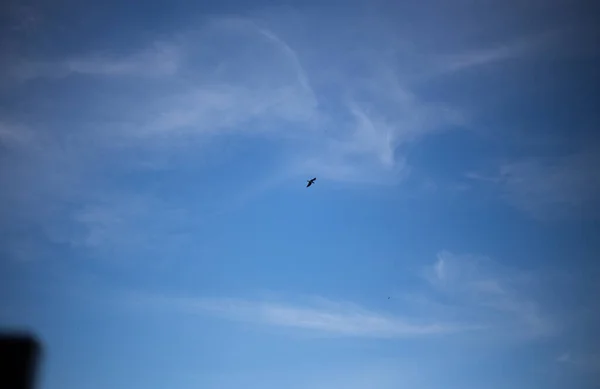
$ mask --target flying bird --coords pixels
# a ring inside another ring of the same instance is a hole
[[[307,188],[311,186],[314,183],[316,179],[316,178],[316,177],[309,180],[307,180],[307,186],[306,186]]]

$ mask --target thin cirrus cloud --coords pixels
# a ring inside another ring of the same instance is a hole
[[[395,297],[395,307],[402,306],[402,315],[389,312],[379,313],[351,303],[330,301],[321,297],[308,303],[286,302],[264,299],[251,300],[231,298],[179,297],[144,294],[133,294],[127,302],[136,306],[174,310],[182,314],[198,316],[211,316],[233,321],[308,331],[327,336],[386,338],[404,338],[438,336],[461,333],[476,336],[500,336],[522,340],[544,338],[555,336],[559,329],[558,325],[533,296],[534,280],[526,273],[503,266],[487,257],[453,254],[447,251],[440,251],[435,262],[426,268],[421,298],[407,290]]]
[[[504,266],[488,257],[466,254],[459,255],[446,251],[440,251],[437,255],[436,261],[426,269],[425,278],[434,291],[446,297],[446,307],[453,307],[478,320],[483,324],[504,332],[509,331],[516,335],[530,338],[551,336],[556,334],[559,329],[551,316],[545,312],[539,302],[535,300],[533,291],[537,280],[531,275],[521,271]]]
[[[85,132],[86,144],[126,144],[137,149],[158,143],[164,148],[181,137],[212,138],[216,135],[232,136],[242,134],[283,140],[280,146],[289,151],[282,163],[292,175],[309,170],[327,180],[367,184],[396,183],[412,172],[404,148],[438,132],[465,127],[468,123],[463,112],[447,104],[424,101],[410,89],[382,52],[380,57],[371,51],[365,77],[356,77],[343,67],[338,69],[327,90],[329,102],[337,100],[336,109],[321,104],[321,85],[312,83],[311,78],[323,79],[320,69],[303,67],[303,52],[296,50],[279,35],[249,19],[229,17],[207,18],[199,28],[179,31],[171,41],[160,41],[125,55],[100,54],[76,55],[62,61],[32,61],[18,65],[15,78],[32,81],[41,77],[62,77],[69,75],[122,78],[132,81],[124,91],[114,84],[116,101],[96,101],[88,103],[111,113],[109,119],[87,115],[87,124],[78,128],[80,134]],[[438,61],[447,72],[494,62],[521,54],[536,44],[536,39],[496,49],[479,51]],[[319,45],[313,45],[312,49],[325,59],[337,53],[319,52]],[[159,83],[149,88],[140,77],[150,77]],[[100,137],[104,142],[86,142],[91,137]],[[81,150],[82,144],[71,146]]]
[[[224,298],[192,298],[137,295],[130,301],[138,305],[149,304],[154,307],[158,306],[192,315],[210,315],[234,321],[243,322],[308,331],[326,336],[382,338],[400,338],[442,335],[477,330],[479,327],[402,318],[394,315],[377,313],[363,308],[354,304],[333,302],[320,298],[317,304],[300,304],[276,302],[265,300],[248,300]]]
[[[7,74],[15,81],[30,81],[40,78],[62,78],[74,74],[95,76],[150,77],[170,76],[176,73],[180,62],[180,54],[176,45],[162,42],[155,42],[149,47],[124,56],[119,56],[102,53],[96,53],[72,57],[67,59],[56,61],[33,60],[29,61],[18,61]]]
[[[159,139],[162,144],[183,135],[199,137],[237,133],[296,140],[290,150],[288,164],[292,172],[309,168],[324,177],[332,180],[373,183],[393,180],[409,171],[406,159],[399,147],[419,140],[425,136],[463,123],[460,113],[448,106],[422,101],[401,82],[390,66],[383,64],[366,78],[355,79],[341,68],[333,98],[339,102],[337,109],[326,108],[319,103],[321,89],[311,84],[311,74],[302,64],[302,55],[274,32],[243,19],[214,18],[200,29],[179,34],[175,42],[160,42],[126,56],[102,55],[82,55],[56,62],[34,61],[19,66],[16,78],[32,81],[41,77],[62,77],[68,75],[110,77],[125,77],[133,82],[146,83],[139,76],[149,76],[166,82],[153,85],[152,89],[140,84],[145,93],[136,92],[135,84],[128,84],[127,90],[119,91],[119,86],[113,84],[118,101],[93,102],[95,107],[101,106],[111,114],[110,122],[88,115],[88,136],[114,134],[120,142],[124,141],[141,148],[146,142]],[[251,47],[248,51],[237,50],[240,46]],[[126,105],[131,108],[125,111],[121,108]]]
[[[533,55],[538,54],[544,50],[553,47],[561,35],[562,30],[552,30],[544,33],[529,36],[525,36],[512,42],[502,44],[492,48],[482,48],[457,54],[434,55],[432,58],[435,62],[430,71],[426,72],[426,78],[436,76],[449,75],[475,68]]]
[[[556,362],[562,364],[586,371],[586,372],[591,373],[600,374],[600,354],[580,353],[573,353],[569,351],[561,354],[556,358]]]
[[[590,149],[564,156],[552,158],[533,157],[505,163],[500,166],[497,174],[468,173],[467,178],[471,180],[490,185],[498,189],[500,197],[513,206],[540,220],[559,219],[574,217],[597,217],[600,206],[598,202],[600,195],[600,176],[595,168],[599,164],[596,149]]]
[[[8,146],[21,146],[31,141],[33,135],[30,130],[22,126],[9,123],[4,123],[0,122],[0,144]]]
[[[348,119],[342,120],[347,125],[338,125],[338,130],[330,130],[330,135],[312,148],[302,159],[299,170],[308,169],[327,179],[369,184],[395,183],[406,177],[411,171],[403,148],[434,134],[463,126],[467,123],[464,114],[448,105],[439,103],[430,103],[423,101],[403,84],[396,73],[385,65],[377,66],[377,76],[364,80],[356,80],[349,89],[348,97],[344,102]]]
[[[284,53],[288,56],[294,67],[297,73],[298,79],[303,88],[310,92],[312,94],[313,92],[308,77],[305,72],[304,68],[303,68],[296,52],[285,42],[272,32],[268,30],[261,28],[257,26],[258,31],[266,37],[277,45],[280,46]]]
[[[0,135],[8,147],[42,139],[49,140],[55,136],[61,141],[44,143],[43,157],[27,161],[28,182],[35,182],[47,199],[68,200],[76,187],[80,198],[88,200],[96,193],[112,193],[113,189],[94,183],[93,193],[84,193],[97,166],[105,163],[105,156],[131,163],[131,155],[144,155],[144,169],[167,164],[174,149],[196,155],[206,140],[218,139],[222,136],[251,136],[280,141],[276,145],[286,151],[280,164],[283,176],[311,173],[329,181],[363,184],[397,183],[413,171],[405,149],[430,135],[468,125],[464,112],[442,102],[430,102],[423,99],[404,82],[401,75],[382,53],[370,52],[367,69],[359,78],[343,66],[336,70],[336,78],[325,88],[313,79],[323,79],[320,70],[303,65],[303,51],[285,40],[283,35],[241,18],[212,18],[198,29],[178,32],[171,41],[165,40],[120,56],[113,53],[97,54],[76,54],[62,61],[32,61],[21,68],[21,79],[32,83],[42,77],[59,78],[60,83],[68,83],[78,76],[92,82],[102,82],[109,94],[78,95],[77,101],[69,101],[63,117],[69,123],[77,121],[78,125],[59,125],[54,133],[52,128],[38,129],[35,123],[51,123],[31,108],[31,122],[24,126],[13,126]],[[471,62],[469,66],[497,60],[508,53],[516,56],[519,50],[509,51]],[[317,43],[311,47],[323,60],[338,53],[326,53]],[[104,232],[85,242],[112,242]],[[107,219],[101,230],[111,232],[111,219]],[[113,229],[130,228],[130,223],[121,221]],[[75,218],[71,223],[88,225],[92,222]],[[219,153],[218,144],[211,144],[211,153]],[[57,191],[54,196],[46,196],[48,191]],[[42,183],[48,183],[48,189],[41,190]],[[139,158],[133,168],[141,168]],[[49,182],[58,176],[59,182]],[[327,99],[320,98],[326,92]]]

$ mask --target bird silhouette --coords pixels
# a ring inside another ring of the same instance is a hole
[[[315,182],[316,178],[317,177],[313,178],[309,180],[307,180],[307,186],[306,184],[307,189],[309,187]]]

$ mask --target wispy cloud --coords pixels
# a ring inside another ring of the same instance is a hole
[[[136,304],[151,304],[178,310],[185,313],[197,315],[212,315],[235,321],[247,322],[287,328],[292,328],[313,331],[324,335],[358,337],[385,338],[397,338],[441,335],[473,330],[473,327],[447,323],[427,322],[402,318],[397,316],[378,313],[368,310],[354,304],[333,302],[321,298],[318,304],[306,304],[302,305],[261,300],[256,301],[232,299],[183,298],[154,296],[137,296],[131,301]]]
[[[54,114],[58,120],[46,120],[47,116],[32,108],[32,113],[20,118],[23,124],[4,124],[16,121],[1,117],[0,140],[3,145],[22,145],[25,140],[37,139],[35,158],[20,158],[9,163],[27,171],[11,184],[23,183],[22,192],[49,191],[43,186],[57,176],[58,168],[61,178],[75,170],[69,177],[69,185],[56,196],[44,196],[44,202],[56,200],[71,201],[70,197],[90,191],[79,198],[97,199],[96,193],[114,193],[106,181],[99,187],[88,180],[113,161],[120,161],[121,167],[128,170],[172,167],[172,161],[186,155],[199,168],[207,165],[198,163],[199,156],[220,158],[223,153],[217,142],[224,136],[251,136],[282,140],[299,137],[313,129],[316,101],[296,56],[285,43],[266,30],[259,30],[251,23],[231,25],[226,18],[213,18],[199,29],[182,31],[173,41],[155,43],[146,48],[119,55],[113,52],[90,54],[75,54],[64,60],[14,62],[14,69],[22,80],[34,81],[44,77],[59,78],[60,85],[68,85],[73,78],[60,78],[68,75],[90,76],[86,82],[102,84],[99,89],[108,91],[109,96],[84,93],[65,103],[63,94],[48,103],[59,110],[63,101],[68,109]],[[240,47],[251,47],[255,50],[239,50]],[[152,75],[152,80],[139,78]],[[214,140],[212,148],[205,145]],[[34,183],[36,188],[24,187]],[[198,147],[205,147],[200,154]]]
[[[331,180],[378,183],[393,182],[403,178],[410,170],[402,148],[432,134],[465,123],[462,115],[447,105],[423,101],[400,82],[392,67],[373,57],[374,68],[369,76],[357,79],[342,69],[338,72],[338,81],[331,85],[335,90],[324,91],[311,85],[311,74],[303,67],[301,54],[273,31],[242,18],[213,18],[197,30],[179,33],[173,42],[158,42],[145,49],[119,56],[107,53],[76,56],[58,62],[34,61],[15,66],[16,77],[29,80],[41,77],[61,77],[71,74],[123,77],[133,81],[142,76],[151,76],[170,82],[157,84],[149,91],[145,85],[143,94],[134,93],[131,87],[118,93],[118,101],[102,101],[104,111],[112,112],[110,121],[87,115],[88,137],[115,133],[119,143],[157,140],[165,146],[168,139],[176,139],[182,136],[206,137],[233,133],[295,141],[293,145],[281,145],[290,149],[288,164],[292,171],[309,170]],[[319,105],[319,95],[324,92],[336,108]],[[243,46],[253,48],[247,51],[236,49]],[[121,108],[125,105],[132,107],[126,111]],[[233,40],[235,48],[229,46]]]
[[[597,216],[600,194],[600,176],[596,168],[599,162],[596,151],[583,151],[558,158],[530,158],[503,164],[496,175],[469,174],[469,179],[490,183],[499,189],[501,197],[516,207],[539,219]]]
[[[506,338],[531,339],[556,335],[558,328],[557,324],[534,298],[535,281],[532,275],[502,265],[486,257],[470,255],[457,255],[442,250],[433,264],[426,268],[425,275],[426,284],[422,294],[412,294],[406,290],[395,297],[402,306],[403,315],[375,312],[352,303],[331,301],[323,298],[313,299],[307,302],[284,302],[272,299],[198,298],[137,294],[129,300],[133,305],[176,310],[185,314],[215,316],[230,320],[288,328],[308,330],[326,335],[385,338],[417,337],[455,333],[467,333]]]
[[[60,139],[44,149],[43,156],[27,161],[28,181],[20,189],[25,193],[28,185],[61,187],[55,197],[44,196],[44,201],[62,200],[68,202],[75,191],[88,203],[73,218],[74,225],[86,227],[72,239],[79,239],[79,246],[125,244],[114,232],[133,227],[129,222],[107,216],[103,219],[93,212],[99,200],[91,192],[112,193],[109,180],[92,182],[89,178],[113,161],[120,161],[120,169],[142,169],[168,165],[183,154],[193,155],[197,158],[224,154],[218,142],[229,136],[261,138],[276,146],[282,168],[281,176],[310,173],[331,181],[367,184],[397,183],[412,172],[407,150],[425,137],[466,125],[465,114],[450,105],[421,98],[403,79],[393,64],[374,50],[363,60],[367,69],[357,78],[349,63],[336,70],[336,79],[325,86],[312,80],[324,78],[319,69],[305,67],[302,50],[294,47],[275,31],[243,18],[206,18],[200,27],[178,32],[172,41],[160,41],[129,52],[76,53],[62,60],[43,60],[17,63],[18,77],[32,81],[43,77],[84,76],[90,82],[102,83],[104,93],[79,95],[62,106],[67,106],[59,122],[45,121],[46,107],[31,119],[31,123],[50,123],[30,134]],[[462,65],[480,63],[507,55],[511,50],[504,49],[462,60]],[[310,48],[325,61],[338,53],[327,53],[317,42]],[[16,133],[2,128],[1,142],[14,142]],[[137,217],[116,206],[118,214],[124,213],[133,219]],[[54,107],[52,98],[47,100],[48,107]],[[67,77],[59,81],[67,83],[73,80]],[[60,183],[50,183],[55,177]],[[151,81],[138,76],[152,77]]]
[[[523,38],[510,44],[506,44],[492,48],[486,48],[459,54],[455,54],[438,57],[439,65],[435,66],[436,70],[434,70],[433,74],[439,75],[457,72],[480,66],[487,65],[529,54],[540,49],[548,40],[549,36],[545,34],[541,36]]]
[[[400,303],[402,314],[373,311],[352,303],[331,301],[323,298],[319,298],[302,301],[285,301],[274,299],[251,299],[191,297],[178,297],[149,294],[133,294],[127,301],[137,307],[174,310],[182,314],[217,317],[228,320],[310,331],[321,335],[379,338],[395,338],[418,337],[459,333],[505,339],[514,338],[521,340],[552,336],[557,333],[558,326],[533,297],[534,282],[530,275],[501,265],[489,258],[470,255],[456,255],[446,251],[437,254],[437,260],[426,269],[424,294],[412,294],[406,290],[395,297],[396,305]]]
[[[33,138],[33,133],[27,128],[21,125],[15,125],[7,123],[0,122],[0,145],[13,146],[21,146],[25,145],[30,142]]]
[[[560,42],[564,31],[560,30],[551,30],[536,34],[523,36],[515,40],[506,42],[489,47],[483,47],[471,49],[466,49],[462,52],[446,54],[436,54],[429,56],[429,65],[424,67],[423,74],[420,80],[425,81],[433,77],[447,76],[451,76],[457,73],[472,70],[486,66],[500,65],[506,61],[524,58],[531,58],[542,53],[552,52],[552,48],[557,46]]]
[[[312,86],[311,88],[310,84],[309,79],[298,57],[298,54],[284,41],[272,32],[268,30],[263,28],[257,27],[258,31],[281,48],[284,53],[288,56],[293,64],[297,74],[298,80],[304,89],[312,94],[313,94]]]
[[[348,128],[348,133],[338,137],[326,138],[307,155],[303,155],[297,170],[311,171],[323,178],[358,183],[372,183],[393,182],[402,178],[408,172],[404,157],[396,155],[397,138],[395,125],[371,117],[356,104],[351,104],[350,112],[354,121]]]
[[[39,78],[61,78],[72,74],[106,76],[152,77],[169,76],[176,73],[181,60],[180,53],[177,46],[170,43],[160,42],[155,42],[147,48],[124,56],[119,56],[108,53],[92,53],[73,57],[57,61],[31,60],[23,60],[15,62],[7,74],[19,81],[27,81]]]
[[[77,58],[68,60],[62,65],[69,72],[85,74],[92,74],[115,76],[135,76],[170,75],[175,73],[178,69],[179,55],[177,48],[171,45],[157,42],[150,48],[123,58],[113,58],[96,55],[84,58]]]
[[[318,144],[311,144],[312,148],[303,158],[302,169],[314,171],[325,178],[350,182],[375,184],[399,182],[411,172],[406,153],[406,147],[434,134],[458,128],[467,124],[463,113],[447,105],[423,101],[404,85],[400,81],[394,71],[387,65],[379,65],[376,70],[376,75],[362,80],[357,80],[347,86],[348,93],[342,104],[347,110],[344,116],[336,115],[337,129],[327,129],[326,136],[322,138]]]
[[[427,74],[430,76],[435,76],[446,75],[497,62],[515,57],[524,51],[524,45],[519,44],[514,46],[503,46],[492,49],[484,49],[477,51],[470,52],[457,55],[449,55],[441,58],[437,58],[439,65],[435,66],[436,69]]]
[[[7,27],[10,30],[18,32],[30,32],[35,30],[43,21],[43,15],[33,6],[14,1],[8,1],[6,5],[4,5],[3,10],[6,14],[6,19],[8,19]]]
[[[552,335],[557,331],[555,323],[546,314],[528,292],[532,287],[532,277],[523,272],[503,266],[487,257],[470,255],[457,255],[444,250],[437,254],[437,261],[427,269],[425,274],[428,281],[436,290],[444,296],[446,303],[454,306],[466,313],[471,317],[475,317],[485,325],[498,330],[506,330],[532,337]]]
[[[580,369],[586,372],[600,374],[600,355],[596,354],[587,354],[579,353],[565,352],[556,357],[556,362],[562,364],[571,366],[577,369]]]
[[[202,227],[203,223],[192,215],[207,215],[207,211],[187,202],[172,202],[147,194],[136,194],[124,192],[104,192],[96,196],[86,193],[77,199],[77,204],[63,208],[60,213],[53,214],[44,226],[49,240],[64,247],[68,247],[71,252],[105,263],[125,267],[142,263],[148,268],[161,268],[184,256],[194,255],[198,249],[198,239],[190,232]]]

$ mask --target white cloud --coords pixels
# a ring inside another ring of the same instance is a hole
[[[351,54],[332,50],[316,41],[303,51],[286,41],[283,34],[253,20],[237,17],[208,17],[195,26],[172,33],[173,40],[155,42],[148,47],[121,54],[106,52],[76,54],[59,61],[26,61],[13,67],[18,78],[61,77],[74,74],[121,77],[143,83],[137,85],[127,84],[127,91],[115,91],[118,101],[90,102],[110,113],[110,120],[87,116],[92,124],[87,138],[117,133],[119,143],[124,140],[133,143],[157,139],[165,148],[170,140],[183,136],[207,137],[227,133],[294,139],[294,145],[286,144],[290,170],[294,173],[307,171],[327,179],[357,183],[396,183],[411,172],[405,149],[427,136],[466,124],[464,114],[449,106],[422,100],[408,86],[406,78],[387,54],[397,44],[369,46],[360,59],[356,57],[361,48]],[[540,34],[497,47],[455,55],[431,56],[434,64],[418,61],[429,56],[413,56],[410,66],[436,72],[452,72],[521,55],[550,41],[553,34]],[[149,76],[166,82],[149,87],[139,76]],[[336,64],[334,69],[307,66],[303,63]],[[326,86],[312,81],[327,78]]]
[[[567,352],[562,354],[557,358],[557,362],[566,363],[570,362],[572,359],[570,353]]]
[[[34,135],[32,131],[27,128],[23,126],[0,122],[0,144],[3,144],[15,146],[20,146],[28,144],[32,140]]]
[[[389,124],[370,117],[354,103],[350,109],[354,122],[348,126],[348,133],[339,136],[322,139],[322,144],[317,146],[301,159],[299,170],[315,172],[314,174],[326,179],[354,182],[373,183],[391,181],[402,177],[402,171],[406,168],[404,158],[396,156],[395,128]]]
[[[396,316],[373,312],[353,304],[332,302],[322,299],[316,304],[308,304],[302,305],[268,301],[254,301],[234,299],[182,298],[147,296],[138,296],[133,299],[133,303],[159,305],[191,314],[204,315],[212,315],[232,320],[288,328],[307,330],[326,335],[337,336],[383,338],[396,338],[441,335],[461,332],[475,329],[475,327],[447,323],[425,322],[416,319],[410,320]]]
[[[598,199],[600,198],[600,176],[596,167],[600,162],[597,151],[591,150],[551,159],[545,158],[530,158],[503,164],[496,175],[469,174],[469,179],[490,183],[498,187],[501,195],[507,202],[539,219],[563,218],[568,217],[589,217],[597,216]]]
[[[137,306],[175,310],[189,315],[206,315],[236,321],[309,331],[322,335],[377,338],[401,338],[463,333],[493,339],[534,339],[557,335],[558,326],[533,297],[531,275],[503,266],[488,258],[469,255],[456,255],[443,250],[438,255],[436,262],[426,269],[426,294],[412,294],[405,290],[393,299],[401,306],[402,315],[376,312],[351,303],[330,301],[322,298],[301,302],[284,302],[272,299],[256,299],[172,297],[142,294],[134,295],[128,302]]]
[[[149,115],[126,129],[130,135],[141,136],[147,139],[159,137],[162,141],[181,134],[196,135],[207,135],[224,134],[233,131],[244,134],[253,132],[243,126],[254,124],[254,132],[259,134],[262,132],[277,136],[285,136],[279,128],[271,128],[261,123],[279,120],[306,122],[312,117],[312,103],[309,97],[299,96],[293,86],[269,90],[255,90],[233,85],[217,85],[195,88],[189,91],[157,99],[152,105],[158,108]],[[258,127],[252,121],[259,123]]]
[[[306,75],[294,51],[275,35],[266,29],[260,29],[250,22],[242,19],[212,18],[199,29],[181,32],[175,41],[164,43],[156,43],[150,48],[125,56],[93,55],[44,66],[33,65],[32,75],[80,73],[107,76],[126,76],[133,80],[138,76],[155,76],[158,81],[150,89],[143,84],[143,93],[133,93],[137,88],[131,87],[119,94],[119,107],[110,101],[106,102],[106,110],[111,110],[114,117],[107,126],[101,121],[94,125],[91,136],[100,131],[112,133],[129,144],[156,139],[165,146],[169,140],[184,136],[204,137],[234,133],[282,137],[291,136],[290,124],[309,130],[316,115],[316,100]],[[131,107],[126,111],[121,108],[125,104]]]
[[[25,4],[23,2],[7,1],[3,6],[3,11],[5,14],[3,20],[10,32],[25,33],[35,32],[38,27],[43,23],[44,19],[43,15],[33,6]]]
[[[289,57],[296,71],[298,79],[303,88],[307,91],[312,95],[314,93],[310,85],[309,79],[303,67],[302,66],[297,54],[288,44],[272,32],[266,29],[260,28],[257,27],[260,33],[272,41],[281,48],[284,53]]]
[[[561,354],[556,358],[556,362],[566,365],[591,373],[600,373],[600,355],[596,354],[587,353],[573,353],[569,351]]]
[[[520,271],[503,266],[487,257],[470,255],[456,255],[447,251],[442,251],[437,254],[437,261],[427,269],[426,276],[430,284],[445,297],[447,302],[481,321],[483,325],[502,330],[507,330],[530,337],[546,336],[555,334],[557,330],[555,323],[542,310],[538,302],[533,299],[529,293],[532,285],[530,276]]]
[[[539,40],[523,39],[512,44],[508,44],[493,48],[487,48],[460,54],[447,55],[437,59],[440,63],[437,70],[433,70],[433,74],[438,75],[453,73],[476,67],[495,63],[524,55],[539,47]]]
[[[395,183],[403,179],[411,170],[405,154],[405,148],[430,135],[452,129],[465,124],[465,118],[460,112],[442,104],[429,103],[422,101],[402,84],[394,72],[387,65],[382,65],[372,77],[362,80],[355,80],[344,87],[350,91],[343,105],[348,110],[343,118],[337,117],[333,128],[327,129],[326,136],[318,142],[311,143],[312,149],[305,155],[299,169],[314,171],[318,175],[328,179],[360,183]]]
[[[468,49],[458,53],[426,55],[424,56],[429,57],[428,64],[422,71],[423,75],[418,79],[422,82],[434,77],[452,76],[457,73],[475,69],[486,66],[498,65],[506,61],[519,59],[550,52],[560,44],[560,39],[565,32],[561,30],[550,30],[538,34],[523,36],[518,39],[511,42],[507,42],[491,47],[486,47],[474,49]]]
[[[84,58],[77,58],[68,60],[62,65],[70,72],[84,74],[93,74],[113,76],[151,76],[172,75],[178,70],[179,54],[177,48],[170,45],[157,42],[150,48],[123,58],[113,58],[96,55]]]
[[[40,186],[51,180],[49,171],[56,168],[55,160],[60,161],[60,176],[76,170],[57,196],[69,197],[69,190],[83,192],[88,186],[81,184],[97,166],[105,163],[105,159],[120,159],[141,164],[140,151],[155,146],[170,157],[181,152],[180,144],[184,143],[189,147],[184,151],[204,156],[210,152],[195,147],[203,143],[191,141],[212,139],[217,136],[252,136],[278,140],[284,155],[280,164],[290,170],[288,174],[315,175],[327,180],[369,184],[396,183],[412,172],[405,149],[426,137],[465,124],[464,114],[444,104],[424,101],[409,88],[391,63],[373,51],[365,59],[367,70],[357,77],[343,66],[336,70],[336,79],[325,88],[311,80],[323,78],[321,70],[303,66],[303,53],[273,31],[244,19],[213,18],[199,28],[181,33],[170,42],[161,42],[120,55],[113,53],[77,54],[63,60],[31,62],[20,70],[22,78],[57,77],[73,74],[102,76],[91,78],[98,82],[127,80],[127,86],[120,88],[119,82],[108,82],[111,98],[102,97],[99,102],[84,94],[69,104],[76,105],[56,128],[67,133],[58,133],[56,145],[45,149],[39,165],[32,169],[30,181]],[[81,246],[114,244],[121,239],[115,231],[138,228],[116,219],[96,220],[84,219],[80,213],[74,222],[91,226],[88,235],[78,235]],[[317,42],[312,46],[322,63],[338,53],[324,52]],[[149,167],[159,165],[157,153],[146,153]],[[14,133],[2,129],[2,140],[14,138]],[[44,139],[53,137],[52,129],[44,129]],[[471,62],[476,63],[495,56],[489,54]],[[99,184],[93,190],[111,192]],[[93,202],[83,209],[89,212],[96,206]],[[219,155],[219,144],[213,143],[215,151],[209,151]],[[152,80],[140,79],[139,75],[152,76]],[[31,122],[45,122],[42,116]]]
[[[438,261],[435,263],[434,268],[436,278],[441,281],[445,279],[445,269],[444,262],[445,262],[443,257],[441,258],[438,257]]]
[[[21,61],[15,65],[9,73],[17,80],[24,81],[33,80],[39,78],[61,78],[73,74],[108,76],[151,77],[170,76],[177,72],[180,61],[180,53],[177,46],[170,43],[160,42],[154,42],[150,47],[124,56],[117,56],[113,54],[101,53],[95,53],[72,57],[59,61]]]
[[[233,133],[288,140],[293,138],[294,144],[281,144],[289,149],[287,164],[293,173],[307,171],[331,180],[377,183],[399,181],[410,171],[402,148],[431,134],[465,122],[459,113],[447,106],[422,101],[402,84],[390,65],[373,56],[370,75],[357,79],[345,69],[339,69],[337,80],[331,84],[331,91],[324,91],[311,85],[311,74],[302,66],[302,55],[273,31],[242,18],[211,18],[197,29],[179,33],[175,41],[155,43],[149,48],[119,56],[108,53],[79,56],[62,61],[25,63],[17,68],[21,79],[64,76],[71,74],[97,75],[109,77],[126,77],[133,81],[139,76],[151,76],[167,82],[140,86],[145,93],[137,93],[134,86],[128,85],[127,90],[115,93],[119,100],[101,102],[104,112],[110,112],[110,121],[88,115],[89,129],[87,137],[114,135],[121,142],[135,143],[156,140],[166,146],[170,140],[183,136],[206,137]],[[328,103],[335,102],[336,109],[319,104],[319,95],[326,92]],[[323,60],[335,54],[322,52]],[[312,69],[317,77],[321,69]]]
[[[58,243],[67,244],[76,252],[107,263],[122,265],[138,264],[143,262],[145,267],[163,267],[184,256],[193,256],[198,248],[197,238],[190,232],[202,225],[207,213],[199,211],[198,207],[191,203],[172,202],[146,194],[116,193],[102,193],[101,195],[85,197],[80,205],[66,210],[54,220],[50,228],[52,240]]]

